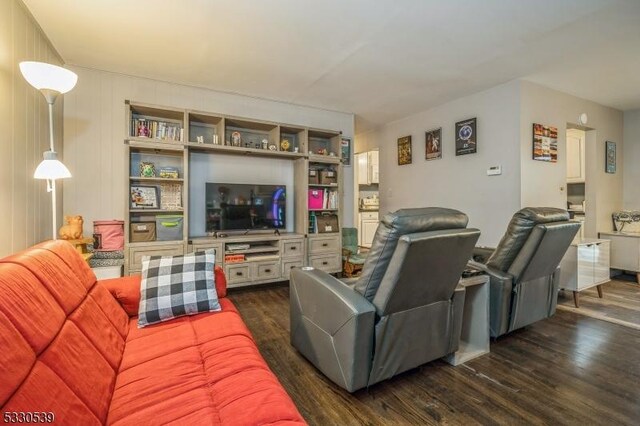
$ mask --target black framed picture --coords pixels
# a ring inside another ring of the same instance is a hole
[[[425,132],[425,160],[434,160],[442,158],[442,128],[438,128]]]
[[[605,172],[611,174],[616,174],[616,142],[606,141],[605,146],[605,164],[606,164],[605,168]]]
[[[455,140],[456,156],[477,153],[477,118],[472,118],[455,123],[455,130],[456,138]]]
[[[411,136],[400,137],[397,141],[398,147],[398,165],[407,165],[412,163],[412,153],[411,140]]]
[[[351,139],[347,138],[342,138],[341,141],[341,155],[342,161],[345,166],[350,166],[351,164]]]
[[[131,199],[131,208],[136,209],[158,209],[158,188],[154,186],[135,185],[131,185],[130,189]]]

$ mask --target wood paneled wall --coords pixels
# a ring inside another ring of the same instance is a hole
[[[0,213],[0,258],[51,237],[51,200],[44,181],[33,179],[33,172],[42,159],[42,153],[48,149],[48,116],[46,103],[42,95],[24,80],[19,69],[19,62],[26,60],[35,60],[61,65],[62,61],[38,25],[20,0],[1,0],[0,5]],[[54,125],[56,149],[62,155],[62,124],[63,100],[61,96],[55,107]],[[62,184],[58,184],[58,201],[58,218],[61,214]]]

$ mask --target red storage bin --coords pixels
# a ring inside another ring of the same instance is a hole
[[[103,221],[94,221],[94,248],[98,251],[118,251],[124,249],[124,221],[118,220],[107,220]]]
[[[308,191],[308,210],[319,210],[323,208],[323,204],[324,190],[310,189]]]

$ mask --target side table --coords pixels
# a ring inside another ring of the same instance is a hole
[[[459,284],[465,286],[465,299],[463,311],[462,330],[458,349],[455,353],[450,354],[443,358],[447,362],[455,366],[462,364],[470,360],[490,352],[489,307],[489,295],[490,287],[489,282],[490,278],[486,275],[479,275],[461,279]]]
[[[578,238],[572,242],[561,262],[560,267],[560,282],[559,286],[561,289],[573,291],[574,304],[576,308],[579,308],[579,292],[595,286],[597,289],[599,297],[602,298],[603,294],[601,284],[608,282],[610,279],[610,241],[605,239]]]

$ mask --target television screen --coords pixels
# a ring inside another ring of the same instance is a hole
[[[237,230],[282,229],[286,227],[286,187],[281,185],[212,183],[206,183],[206,232]]]

